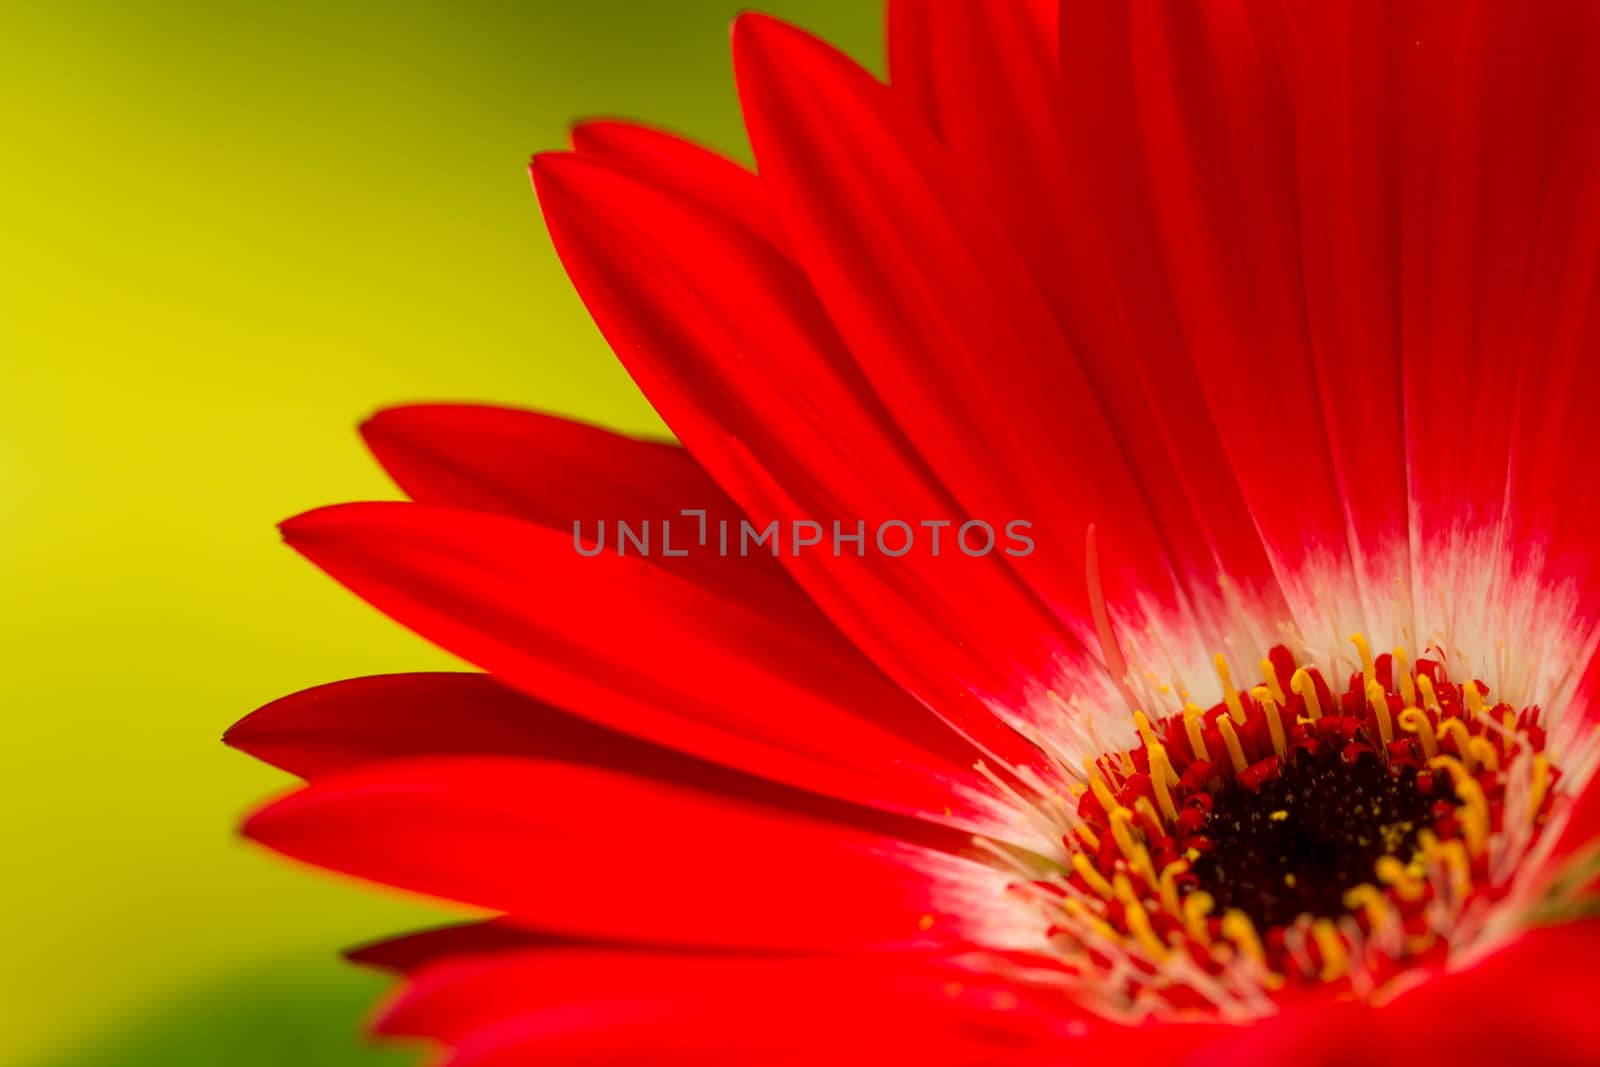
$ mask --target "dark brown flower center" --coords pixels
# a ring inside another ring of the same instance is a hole
[[[1377,859],[1387,855],[1406,861],[1416,852],[1418,831],[1433,824],[1432,808],[1440,798],[1419,791],[1416,768],[1402,768],[1393,775],[1370,752],[1350,763],[1329,746],[1312,753],[1301,751],[1279,775],[1253,790],[1230,782],[1213,793],[1211,810],[1200,831],[1208,845],[1191,866],[1200,887],[1212,894],[1218,908],[1244,911],[1261,930],[1291,923],[1301,915],[1322,916],[1342,913],[1345,892],[1372,879]]]

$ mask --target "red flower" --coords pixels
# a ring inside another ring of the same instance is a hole
[[[459,1067],[530,1063],[1600,1063],[1589,1011],[1600,933],[1594,914],[1600,582],[1592,414],[1600,405],[1599,9],[1585,3],[1199,4],[907,2],[892,9],[888,87],[818,40],[761,16],[735,24],[734,60],[760,176],[667,135],[610,121],[578,127],[574,151],[537,156],[532,173],[557,248],[601,328],[684,449],[510,410],[429,406],[383,412],[364,428],[371,447],[416,503],[331,507],[286,523],[289,543],[386,613],[488,672],[356,679],[285,698],[240,723],[229,741],[310,781],[249,819],[248,835],[292,857],[499,914],[357,953],[407,977],[377,1029],[440,1040]]]

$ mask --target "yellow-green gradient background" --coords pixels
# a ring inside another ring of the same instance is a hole
[[[290,867],[232,839],[239,814],[289,781],[218,744],[224,727],[262,701],[350,674],[449,666],[449,660],[360,604],[277,543],[275,521],[320,503],[393,494],[354,438],[353,425],[375,407],[416,399],[483,399],[539,406],[641,431],[659,424],[600,341],[549,248],[523,168],[530,151],[561,146],[573,117],[612,113],[648,119],[744,154],[725,36],[737,4],[712,0],[526,0],[522,3],[22,3],[0,4],[0,678],[4,949],[0,951],[0,1063],[12,1066],[406,1063],[410,1058],[362,1050],[354,1031],[383,983],[337,961],[337,948],[439,919],[446,912]],[[873,0],[767,4],[877,64],[881,16]]]

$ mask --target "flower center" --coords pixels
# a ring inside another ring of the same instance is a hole
[[[1302,914],[1320,916],[1341,914],[1345,891],[1372,880],[1379,857],[1414,855],[1420,828],[1430,826],[1436,798],[1419,791],[1414,767],[1392,773],[1370,754],[1348,763],[1334,746],[1320,746],[1313,751],[1297,746],[1280,774],[1253,789],[1230,782],[1219,786],[1204,824],[1183,843],[1201,853],[1191,866],[1200,887],[1211,893],[1218,909],[1242,911],[1260,930],[1290,925]]]
[[[1138,746],[1084,759],[1076,800],[1058,805],[1063,848],[1059,871],[1031,877],[1015,889],[1044,913],[1051,952],[1078,993],[1114,1016],[1131,1017],[1199,1010],[1240,1017],[1263,1013],[1284,987],[1326,982],[1365,998],[1416,966],[1436,965],[1483,928],[1486,908],[1509,892],[1511,877],[1550,813],[1551,789],[1559,775],[1546,754],[1540,709],[1495,702],[1481,681],[1449,678],[1440,660],[1410,661],[1403,648],[1377,658],[1357,634],[1360,667],[1337,694],[1322,671],[1278,647],[1260,665],[1262,684],[1240,689],[1223,657],[1216,657],[1225,699],[1207,710],[1188,703],[1155,719],[1135,711]]]

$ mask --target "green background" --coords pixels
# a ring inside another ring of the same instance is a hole
[[[319,503],[393,495],[354,437],[354,423],[377,406],[418,399],[490,399],[582,415],[631,431],[659,426],[609,354],[565,280],[541,225],[523,167],[530,151],[562,146],[571,119],[604,113],[649,119],[744,155],[726,42],[731,2],[529,2],[511,3],[0,4],[0,572],[0,821],[6,853],[0,899],[7,925],[0,977],[0,1064],[36,1066],[410,1062],[363,1049],[355,1031],[384,982],[338,962],[337,948],[438,920],[446,911],[291,867],[232,839],[238,816],[290,782],[217,743],[225,726],[260,703],[302,687],[354,674],[448,666],[450,661],[350,597],[278,544],[274,522]],[[882,18],[874,2],[769,4],[878,66]]]

